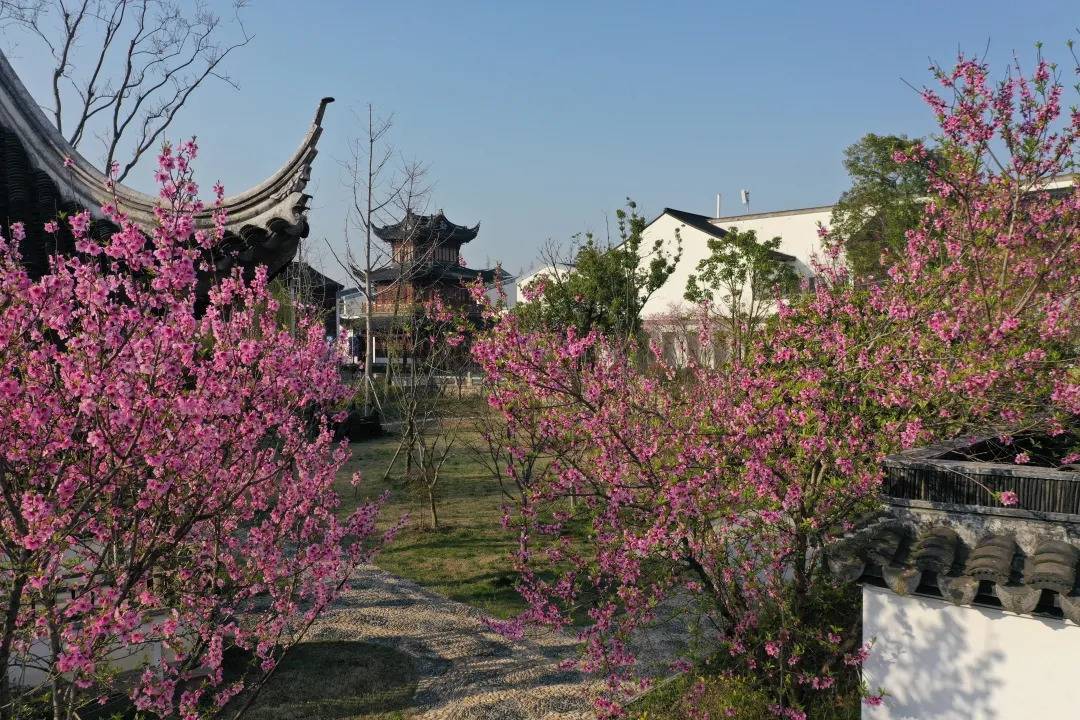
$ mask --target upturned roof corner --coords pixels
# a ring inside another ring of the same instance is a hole
[[[152,225],[157,198],[119,183],[110,189],[106,175],[77,151],[56,128],[30,94],[4,55],[0,53],[0,157],[3,161],[0,194],[0,221],[27,221],[29,252],[23,253],[30,266],[41,266],[50,252],[32,245],[45,243],[34,226],[56,216],[57,212],[84,209],[100,221],[102,204],[114,202],[138,224]],[[308,235],[307,214],[311,197],[306,191],[321,135],[326,108],[334,98],[321,98],[312,123],[295,152],[278,170],[253,188],[225,198],[222,205],[227,215],[226,234],[218,269],[225,269],[236,261],[243,265],[254,263],[267,265],[271,275],[278,273],[294,256],[300,239]],[[209,226],[212,221],[209,211],[195,218],[198,226]]]

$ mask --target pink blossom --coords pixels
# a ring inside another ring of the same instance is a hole
[[[69,219],[69,224],[76,237],[83,237],[86,233],[90,224],[90,216],[88,212],[83,211],[73,214]]]
[[[1003,491],[999,494],[998,498],[1002,505],[1011,507],[1019,504],[1019,496],[1013,491]]]
[[[744,354],[713,367],[700,363],[676,368],[654,342],[522,321],[520,314],[487,312],[493,324],[470,348],[490,387],[489,404],[505,421],[512,458],[541,446],[552,458],[546,472],[523,481],[522,496],[504,519],[517,541],[516,565],[527,610],[510,625],[516,633],[529,623],[562,628],[579,622],[578,607],[589,605],[589,624],[580,631],[583,670],[607,673],[607,692],[597,710],[615,716],[633,685],[637,657],[624,640],[662,615],[672,595],[696,582],[702,627],[716,628],[732,672],[757,679],[786,701],[775,712],[789,718],[808,692],[832,695],[849,686],[870,653],[869,645],[846,652],[859,626],[821,627],[819,617],[790,617],[791,607],[813,607],[794,573],[853,529],[864,513],[880,512],[884,457],[906,448],[934,443],[990,427],[1007,436],[1035,426],[1059,433],[1080,409],[1075,339],[1080,315],[1073,310],[1080,270],[1080,234],[1060,231],[1078,226],[1080,194],[1029,192],[1067,169],[1080,140],[1080,113],[1063,114],[1059,86],[1041,60],[1030,77],[994,83],[984,63],[961,57],[953,71],[935,71],[938,87],[922,94],[948,142],[930,152],[920,144],[893,159],[926,164],[930,181],[920,223],[886,259],[888,280],[869,287],[855,286],[836,244],[815,266],[816,292],[784,302]],[[705,308],[693,318],[699,340],[721,330]],[[837,579],[824,569],[811,569],[808,586],[834,590]],[[581,508],[573,520],[551,516],[551,508]],[[1002,505],[1018,505],[1015,491],[996,495]],[[563,541],[584,526],[588,542]],[[536,300],[541,280],[525,296]]]
[[[220,668],[229,648],[258,648],[256,673],[273,669],[285,636],[325,610],[357,567],[368,561],[385,536],[377,525],[378,501],[342,514],[334,482],[349,453],[333,441],[332,418],[351,394],[340,378],[340,356],[326,346],[322,324],[313,318],[298,318],[294,332],[277,325],[265,268],[246,278],[238,269],[200,291],[209,271],[202,248],[190,242],[199,204],[191,174],[194,143],[168,153],[172,189],[155,210],[155,221],[141,227],[112,204],[99,210],[117,229],[107,238],[90,240],[91,215],[84,210],[67,218],[79,251],[102,259],[55,257],[42,277],[30,278],[15,243],[0,242],[0,347],[0,459],[8,502],[0,505],[0,543],[21,550],[19,567],[6,566],[9,597],[18,610],[11,637],[17,656],[46,636],[60,647],[53,658],[38,658],[51,674],[67,674],[76,707],[105,693],[125,692],[147,717],[214,716],[244,685],[226,684]],[[113,665],[118,649],[141,663],[131,681],[118,679]],[[223,237],[224,215],[215,215],[209,237]],[[161,643],[161,661],[142,651],[148,643]],[[50,220],[44,229],[57,233],[60,224]]]

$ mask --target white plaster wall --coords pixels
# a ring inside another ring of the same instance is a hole
[[[1019,720],[1045,718],[1080,718],[1080,627],[1064,621],[1012,614],[993,609],[958,606],[932,598],[899,596],[881,588],[863,586],[863,640],[875,640],[864,670],[869,689],[884,688],[887,694],[882,707],[863,706],[863,720]]]
[[[664,214],[648,226],[643,233],[642,249],[649,250],[658,238],[662,240],[665,253],[670,257],[674,253],[676,246],[676,228],[682,241],[682,255],[673,273],[662,286],[648,300],[642,310],[642,316],[646,317],[669,314],[674,310],[688,310],[691,306],[683,297],[689,275],[696,274],[698,263],[708,255],[707,242],[711,236],[683,223],[670,215]],[[642,259],[647,264],[651,259],[650,255]]]
[[[572,267],[565,265],[554,265],[548,264],[537,268],[516,278],[514,282],[514,296],[517,302],[528,302],[524,297],[524,291],[532,284],[541,278],[558,277],[572,271]]]
[[[103,654],[103,660],[97,664],[99,670],[107,669],[118,672],[125,672],[159,665],[163,657],[169,660],[175,659],[175,652],[166,648],[157,640],[150,640],[142,643],[130,645],[115,644],[114,649]],[[16,655],[12,658],[7,669],[9,681],[16,687],[25,688],[33,688],[42,686],[50,680],[49,674],[44,670],[48,665],[48,659],[51,654],[48,639],[36,639],[31,644],[28,653]],[[158,614],[148,618],[138,629],[149,636],[156,626],[166,619],[166,614]],[[68,600],[65,592],[58,598],[61,606]]]
[[[803,276],[811,276],[810,262],[813,255],[822,256],[822,248],[818,234],[818,222],[828,226],[832,209],[828,207],[801,211],[721,218],[711,222],[724,230],[734,227],[742,231],[754,229],[759,240],[768,240],[778,236],[782,239],[779,251],[797,258],[796,270]],[[675,231],[678,227],[682,242],[682,256],[674,272],[663,286],[649,299],[642,312],[645,317],[669,313],[674,308],[687,310],[690,306],[683,297],[689,275],[696,274],[698,263],[709,255],[707,242],[712,236],[682,223],[666,213],[648,226],[643,234],[643,247],[648,248],[658,239],[662,239],[669,254],[675,247]]]
[[[497,303],[501,300],[505,300],[506,308],[510,309],[514,307],[518,301],[519,294],[516,277],[502,280],[501,285],[497,283],[487,287],[485,294],[489,301],[493,303]]]
[[[35,688],[43,686],[50,681],[50,676],[43,668],[47,666],[47,659],[50,655],[48,641],[39,639],[31,645],[29,656],[15,656],[8,667],[9,682],[16,687],[25,688]],[[126,648],[119,648],[105,656],[105,662],[98,662],[98,669],[123,672],[157,666],[161,663],[163,647],[160,642],[154,641]]]

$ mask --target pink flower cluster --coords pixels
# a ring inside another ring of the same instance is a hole
[[[950,142],[937,151],[924,219],[889,270],[890,281],[869,289],[853,286],[836,251],[819,266],[816,290],[781,307],[757,346],[718,369],[692,362],[682,369],[668,367],[660,353],[644,368],[636,349],[600,335],[525,329],[511,312],[472,347],[493,386],[490,404],[505,417],[507,436],[539,444],[553,458],[547,471],[524,488],[520,509],[507,523],[519,534],[520,591],[530,608],[509,626],[519,633],[524,622],[569,627],[583,604],[589,607],[580,669],[608,674],[608,694],[598,708],[604,716],[621,714],[620,699],[632,691],[635,655],[629,638],[671,606],[684,610],[687,584],[692,582],[703,622],[740,670],[778,691],[777,717],[802,717],[815,694],[859,691],[857,671],[870,648],[859,647],[856,612],[828,617],[843,596],[825,561],[829,548],[862,514],[878,509],[882,457],[903,448],[1008,423],[1011,432],[1039,426],[1055,434],[1080,410],[1080,386],[1076,381],[1080,313],[1070,312],[1080,296],[1080,187],[1046,193],[1047,179],[1064,171],[1078,148],[1080,113],[1061,119],[1060,90],[1041,61],[1030,80],[1015,72],[1007,82],[991,87],[985,66],[962,57],[954,72],[937,72],[949,100],[929,90],[924,94]],[[702,347],[715,335],[702,316]],[[1002,504],[1023,503],[1013,492],[999,494]],[[928,155],[918,146],[901,161]],[[1007,151],[991,158],[991,140]]]
[[[256,675],[268,671],[380,542],[375,527],[378,504],[366,504],[342,519],[333,485],[348,451],[332,442],[331,418],[349,392],[339,377],[339,355],[325,343],[320,322],[302,318],[294,333],[276,326],[265,270],[246,280],[239,271],[220,279],[201,300],[196,291],[211,269],[204,241],[224,236],[223,213],[203,210],[190,169],[196,145],[188,142],[160,158],[162,192],[153,228],[138,227],[116,206],[100,210],[119,230],[104,241],[90,237],[91,214],[82,211],[66,218],[80,255],[52,258],[48,274],[32,280],[21,265],[17,241],[25,232],[19,223],[10,228],[14,242],[0,241],[0,477],[8,502],[0,504],[0,581],[13,622],[0,627],[0,669],[26,662],[32,652],[51,678],[63,674],[91,699],[118,689],[110,658],[155,648],[131,697],[142,712],[161,717],[207,718],[243,688],[243,679],[223,677],[223,656],[232,647],[251,654]],[[0,705],[9,709],[23,697],[4,684]]]

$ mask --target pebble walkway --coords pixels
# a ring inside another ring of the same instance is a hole
[[[374,568],[364,568],[350,590],[340,596],[334,606],[317,621],[308,637],[312,640],[360,640],[382,644],[412,656],[421,676],[414,700],[416,720],[578,720],[593,717],[591,698],[600,689],[596,678],[558,668],[561,660],[574,657],[576,650],[573,638],[555,633],[536,631],[521,641],[511,641],[487,629],[482,611],[431,592],[414,583]]]

